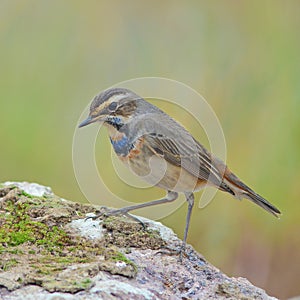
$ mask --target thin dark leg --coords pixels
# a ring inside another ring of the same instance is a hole
[[[135,205],[129,206],[119,209],[113,210],[109,210],[103,213],[101,213],[93,217],[88,217],[87,219],[89,218],[96,219],[104,215],[112,216],[113,215],[125,215],[129,217],[130,217],[136,221],[138,220],[139,222],[143,224],[139,219],[131,215],[127,212],[134,210],[151,206],[167,203],[171,202],[177,199],[178,197],[178,192],[169,191],[168,192],[165,198],[148,202]]]
[[[170,191],[169,191],[166,196],[167,197],[158,200],[154,200],[152,201],[139,204],[126,207],[116,210],[115,211],[117,215],[119,210],[121,213],[125,213],[130,211],[142,208],[160,204],[172,202],[178,198],[178,193]],[[113,211],[112,214],[114,214]]]
[[[177,250],[169,249],[172,251],[158,251],[157,254],[159,253],[164,254],[169,254],[169,255],[173,254],[178,255],[179,253],[179,260],[182,261],[182,256],[185,251],[186,245],[186,241],[187,239],[190,222],[191,215],[194,204],[194,197],[193,193],[185,193],[185,196],[188,203],[188,209],[186,219],[186,224],[184,234],[184,238],[181,246],[179,250]]]
[[[181,253],[185,251],[187,236],[188,236],[188,232],[190,223],[191,214],[194,204],[194,197],[193,193],[185,193],[186,199],[188,203],[188,209],[186,219],[186,224],[184,234],[183,244],[180,253],[180,257],[181,255]]]

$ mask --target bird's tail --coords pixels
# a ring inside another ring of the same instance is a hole
[[[229,188],[231,190],[235,197],[239,199],[246,198],[258,205],[278,218],[281,213],[278,208],[277,208],[265,199],[255,192],[245,184],[235,175],[227,168],[226,167],[223,180],[223,184]],[[223,189],[221,184],[221,190],[225,190],[227,189]]]

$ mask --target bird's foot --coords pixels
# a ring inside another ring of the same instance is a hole
[[[100,211],[102,211],[94,216],[92,216],[86,217],[85,220],[86,220],[90,219],[95,220],[102,217],[119,216],[125,216],[135,221],[136,222],[140,223],[143,227],[145,230],[146,226],[145,223],[138,218],[128,213],[129,211],[130,210],[126,207],[119,209],[112,209],[105,207],[101,207]]]
[[[184,256],[186,256],[186,251],[185,253],[186,247],[186,243],[185,245],[184,241],[180,247],[175,249],[173,248],[168,247],[168,246],[163,249],[156,252],[155,255],[160,254],[162,254],[172,256],[179,256],[179,262],[182,262]]]

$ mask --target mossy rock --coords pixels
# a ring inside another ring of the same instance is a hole
[[[91,288],[93,284],[91,277],[102,271],[134,278],[137,271],[135,264],[130,260],[110,241],[110,237],[97,240],[91,240],[75,234],[66,225],[72,221],[84,217],[86,213],[94,212],[95,208],[89,205],[70,202],[53,195],[44,197],[35,197],[14,186],[8,186],[0,188],[0,251],[1,255],[0,272],[0,284],[8,289],[13,290],[27,284],[34,284],[39,285],[50,291],[61,291],[73,293]]]

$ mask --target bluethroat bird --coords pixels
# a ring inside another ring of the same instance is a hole
[[[167,191],[166,198],[113,210],[107,212],[108,216],[121,214],[137,219],[128,213],[133,210],[155,205],[172,202],[177,199],[179,193],[184,193],[188,205],[182,250],[185,249],[191,214],[194,203],[194,192],[199,190],[206,185],[214,186],[220,190],[231,194],[238,199],[246,198],[258,205],[275,216],[279,216],[280,212],[277,208],[255,192],[230,171],[226,164],[217,158],[192,137],[190,133],[177,122],[164,112],[130,90],[123,88],[112,88],[102,92],[94,98],[91,104],[89,116],[78,127],[82,127],[95,122],[102,122],[108,129],[111,143],[117,156],[136,174],[151,184],[159,187]],[[98,215],[93,218],[102,216]]]

